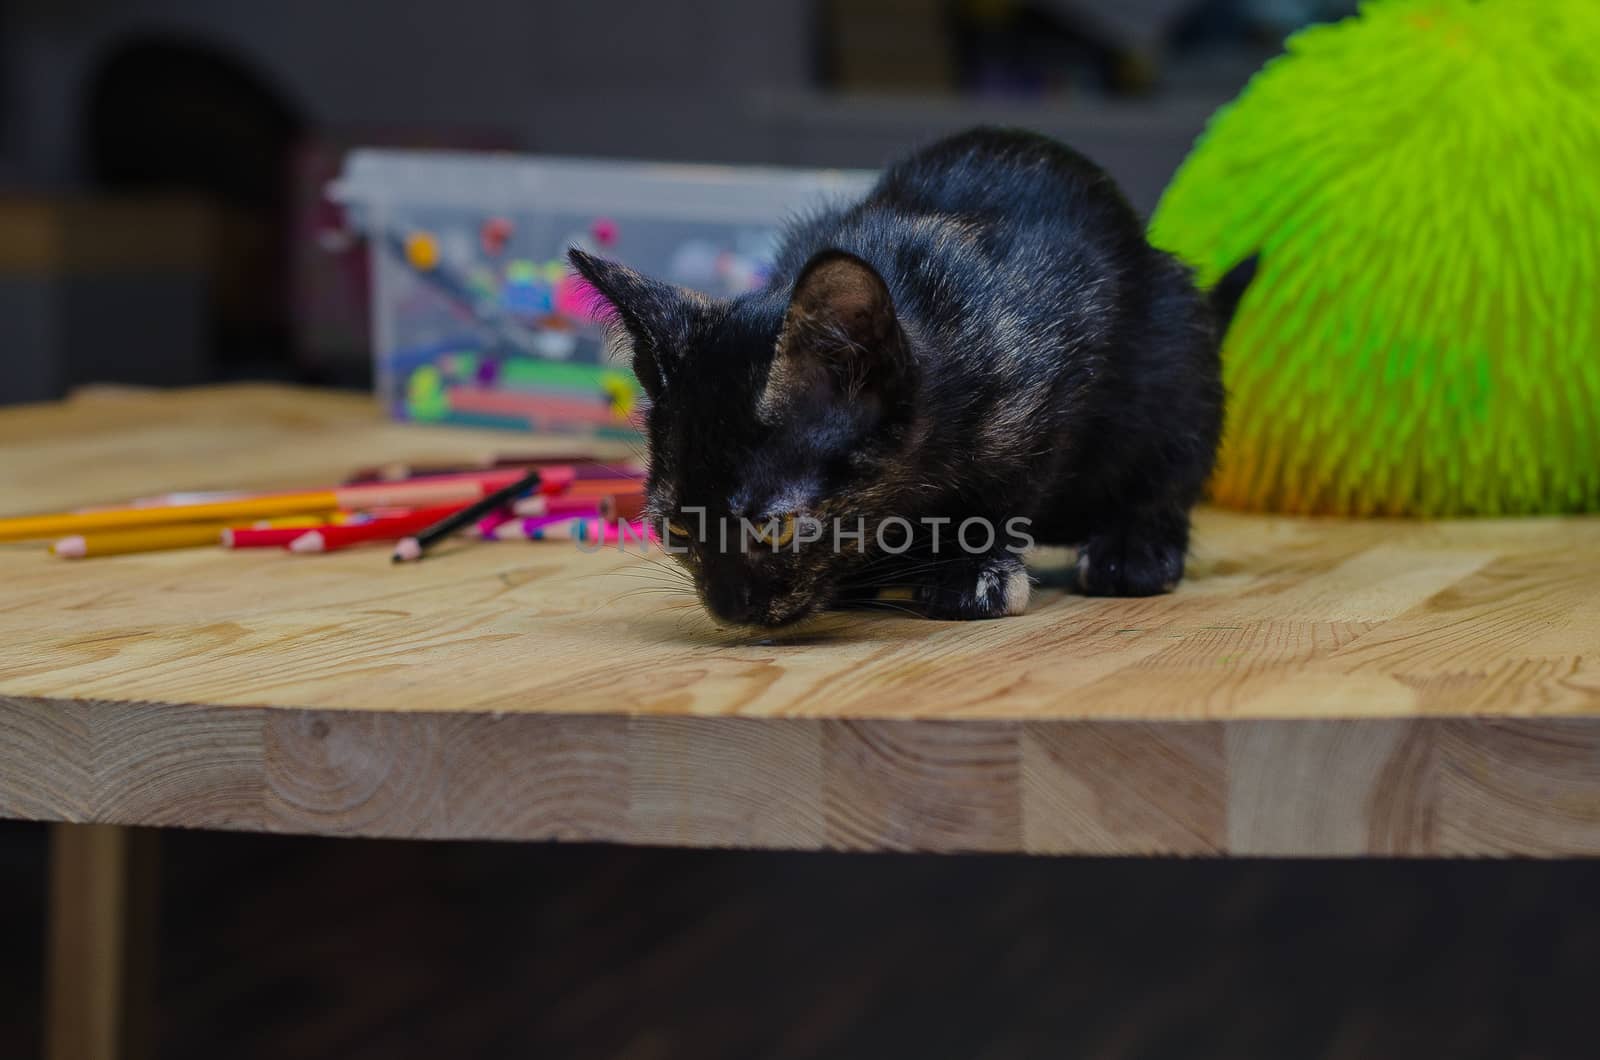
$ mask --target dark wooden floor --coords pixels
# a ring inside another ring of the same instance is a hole
[[[156,1053],[163,1058],[628,1058],[1183,1058],[1544,1058],[1593,1056],[1594,957],[1600,953],[1600,866],[1584,863],[1287,863],[1103,861],[763,854],[578,847],[337,841],[199,833],[165,835]],[[0,828],[0,1057],[36,1052],[44,829],[7,824]]]

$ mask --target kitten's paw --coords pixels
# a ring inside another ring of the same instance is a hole
[[[1181,580],[1187,548],[1187,527],[1177,539],[1170,535],[1155,536],[1131,529],[1094,537],[1080,550],[1077,562],[1078,590],[1085,595],[1127,597],[1148,596],[1171,592]]]
[[[951,620],[989,619],[1021,614],[1026,610],[1031,590],[1030,579],[1020,558],[1009,554],[1003,557],[975,558],[972,563],[954,563],[917,588],[917,596],[929,618]]]

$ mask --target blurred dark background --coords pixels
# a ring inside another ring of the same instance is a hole
[[[1206,119],[1297,26],[1353,10],[1354,0],[713,0],[565,3],[500,0],[14,0],[0,8],[0,359],[0,402],[48,399],[89,382],[177,383],[258,377],[365,387],[370,377],[360,250],[343,244],[322,191],[351,145],[505,149],[562,155],[871,168],[938,134],[985,121],[1027,125],[1060,136],[1104,164],[1147,211]]]
[[[155,959],[145,972],[152,1013],[149,1055],[173,1059],[501,1060],[516,1057],[730,1060],[1030,1060],[1034,1058],[1292,1060],[1580,1058],[1593,1056],[1590,965],[1600,939],[1600,866],[1593,863],[1155,861],[698,851],[614,847],[316,839],[172,831],[162,834]],[[37,1056],[44,826],[0,822],[0,1056]]]

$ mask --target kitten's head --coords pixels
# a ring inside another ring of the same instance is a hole
[[[852,537],[836,548],[835,519],[851,534],[859,517],[868,519],[867,548],[872,542],[872,520],[892,502],[892,465],[903,443],[914,385],[913,362],[887,286],[871,265],[840,251],[817,254],[794,279],[739,298],[720,302],[649,278],[616,263],[573,250],[569,260],[612,308],[632,347],[633,369],[648,398],[649,504],[668,547],[692,574],[702,600],[718,620],[748,625],[777,627],[827,607],[844,576],[861,562],[862,550]]]

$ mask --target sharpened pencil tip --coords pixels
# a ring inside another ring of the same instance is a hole
[[[418,541],[413,537],[403,538],[397,545],[392,558],[393,562],[414,562],[422,558],[422,550]]]
[[[51,547],[55,555],[65,558],[81,558],[85,556],[87,551],[86,540],[82,535],[75,535],[60,540]]]
[[[287,548],[292,552],[299,554],[322,552],[325,550],[325,540],[321,532],[312,530],[305,533],[291,541]]]

